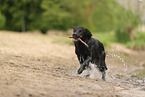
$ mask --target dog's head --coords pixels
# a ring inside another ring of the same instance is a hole
[[[87,29],[83,27],[79,26],[75,26],[73,29],[73,35],[72,36],[75,40],[76,41],[80,38],[83,40],[90,39],[92,35],[90,31]]]

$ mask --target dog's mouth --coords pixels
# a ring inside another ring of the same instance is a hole
[[[73,39],[74,42],[79,41],[83,43],[86,47],[89,47],[87,43],[85,43],[81,38],[83,36],[80,36],[80,38],[71,37],[68,38],[73,38],[74,40]]]
[[[71,37],[68,38],[73,38],[73,41],[79,41],[82,36],[78,37],[69,36]]]
[[[81,38],[76,38],[72,41],[79,41],[80,39]]]

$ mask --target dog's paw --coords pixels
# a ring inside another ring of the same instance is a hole
[[[78,70],[78,74],[80,74],[84,71],[79,68]]]

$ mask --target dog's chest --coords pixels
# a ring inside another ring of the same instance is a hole
[[[80,54],[82,56],[87,56],[85,57],[90,56],[90,52],[89,47],[88,47],[81,43],[78,43],[75,45],[77,50]]]

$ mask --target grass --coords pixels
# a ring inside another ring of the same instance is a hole
[[[92,37],[97,39],[104,44],[105,48],[110,48],[110,44],[113,43],[121,43],[117,41],[115,34],[115,32],[95,32],[97,33],[92,33],[93,36]],[[138,49],[136,50],[145,49],[145,32],[139,32],[137,33],[136,33],[133,41],[130,41],[122,43],[121,44],[125,45],[127,48]],[[54,36],[52,36],[50,37],[54,39],[52,39],[53,41],[51,42],[55,43],[57,43],[64,44],[73,45],[73,44],[72,40],[67,37],[70,35],[65,34],[60,37],[56,36],[58,35]]]
[[[139,32],[135,33],[134,37],[135,36],[133,41],[130,41],[122,43],[121,44],[125,45],[127,48],[131,48],[137,50],[145,50],[145,32]],[[115,34],[115,32],[108,32],[104,33],[92,33],[94,34],[94,38],[96,38],[101,41],[104,45],[105,46],[108,48],[108,46],[109,48],[111,43],[121,43],[119,42],[117,40]]]
[[[93,37],[97,39],[104,44],[105,47],[109,48],[111,43],[114,43],[115,41],[115,33],[113,32],[101,32],[97,33],[93,33]]]
[[[101,32],[103,33],[100,32],[98,33],[92,33],[93,36],[92,37],[97,39],[104,44],[105,47],[109,48],[110,47],[110,43],[113,43],[115,41],[115,37],[114,32]],[[73,45],[73,43],[72,39],[68,38],[69,35],[65,35],[60,37],[55,36],[51,36],[52,39],[53,37],[53,41],[51,42],[56,43],[60,43],[61,44],[62,43],[70,45]]]
[[[127,42],[126,46],[129,48],[138,49],[138,50],[143,49],[145,49],[145,32],[137,32],[135,35],[134,40],[132,41]]]
[[[52,40],[52,43],[58,44],[56,43],[64,44],[73,45],[73,44],[72,40],[67,37],[69,36],[60,36],[62,37],[55,36],[51,36]]]

